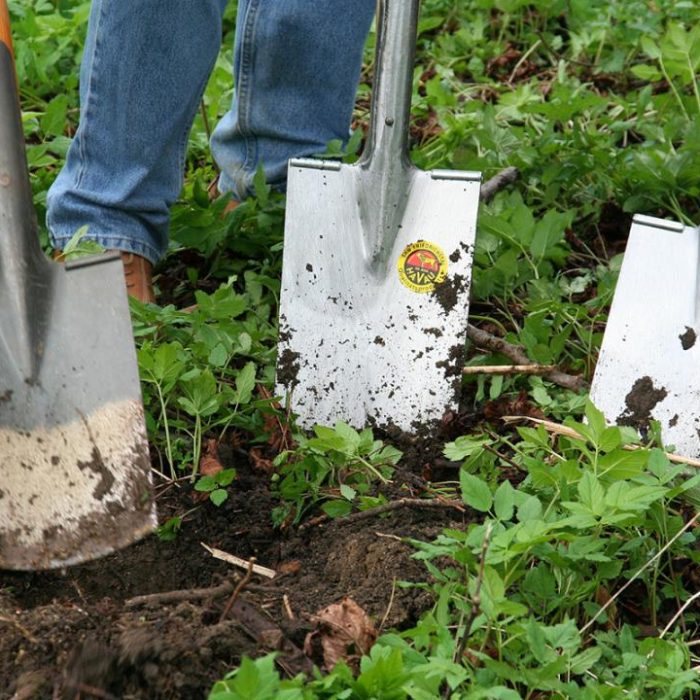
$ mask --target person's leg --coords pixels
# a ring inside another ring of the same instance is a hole
[[[222,192],[232,192],[235,199],[241,199],[250,193],[253,178],[259,165],[263,166],[268,182],[279,189],[284,188],[288,158],[314,155],[324,151],[329,141],[336,139],[347,140],[361,66],[364,43],[373,15],[377,0],[239,0],[234,68],[236,87],[232,108],[215,129],[212,140],[212,152],[222,171],[219,187]]]
[[[61,172],[49,192],[47,221],[53,245],[60,250],[80,226],[88,226],[87,237],[108,248],[135,253],[155,263],[167,249],[169,208],[180,192],[188,134],[203,91],[221,44],[221,17],[227,0],[150,0],[130,3],[123,0],[93,0],[86,44],[81,69],[81,105],[80,124]]]

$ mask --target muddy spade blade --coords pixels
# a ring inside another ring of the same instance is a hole
[[[673,222],[637,215],[633,222],[591,390],[591,398],[611,422],[632,426],[644,432],[652,419],[660,422],[664,444],[675,446],[675,451],[687,457],[700,458],[700,344],[696,343],[700,329],[700,307],[699,286],[700,238],[698,229]]]
[[[412,431],[439,420],[447,410],[456,408],[467,323],[469,290],[480,182],[478,173],[451,171],[422,172],[410,164],[407,147],[418,0],[384,0],[379,11],[380,35],[369,141],[362,159],[355,165],[304,159],[289,162],[280,323],[280,339],[277,379],[279,395],[287,395],[303,426],[346,420],[358,427],[371,422]]]
[[[151,496],[148,451],[133,340],[121,262],[117,253],[93,257],[63,266],[47,260],[39,248],[23,149],[11,53],[7,36],[0,44],[0,533],[0,568],[33,569],[60,567],[97,557],[129,544],[154,528],[156,522]],[[6,11],[4,0],[0,0],[0,40]]]

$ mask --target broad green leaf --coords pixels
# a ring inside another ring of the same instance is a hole
[[[349,501],[353,501],[357,495],[357,491],[351,487],[346,484],[340,484],[340,492],[343,497],[344,498]]]
[[[604,512],[605,506],[605,490],[594,475],[590,472],[585,472],[578,485],[578,492],[581,503],[595,515],[600,515]]]
[[[210,499],[212,503],[216,506],[220,506],[223,502],[227,500],[228,494],[225,489],[216,489],[210,493]]]
[[[498,487],[494,495],[494,510],[496,517],[502,520],[510,520],[513,516],[515,503],[514,490],[509,481],[505,480]]]
[[[248,362],[238,374],[235,381],[236,385],[236,403],[241,404],[246,404],[250,402],[256,379],[256,365],[252,362]]]
[[[446,444],[443,453],[446,458],[453,461],[460,461],[483,450],[483,445],[488,442],[488,438],[484,438],[474,439],[463,435],[453,442]]]
[[[460,482],[462,498],[465,503],[476,510],[482,512],[486,512],[492,507],[493,499],[490,488],[484,481],[462,469],[460,472]]]
[[[334,500],[325,502],[321,507],[324,513],[325,513],[332,518],[344,517],[350,514],[352,510],[352,504],[346,500]]]
[[[524,523],[531,521],[538,520],[542,515],[543,510],[541,501],[534,495],[530,495],[521,503],[517,509],[517,518],[519,522]]]

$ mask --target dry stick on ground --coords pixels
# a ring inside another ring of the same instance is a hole
[[[497,193],[508,185],[516,181],[519,176],[519,172],[517,168],[512,166],[506,168],[498,173],[482,185],[480,189],[480,200],[485,203],[489,202]]]
[[[503,416],[502,420],[507,423],[519,422],[525,420],[543,426],[548,432],[579,440],[585,440],[585,438],[574,429],[555,422],[528,416]],[[672,453],[665,452],[665,455],[672,463],[685,465],[700,469],[700,459],[695,459]],[[637,445],[629,444],[622,445],[624,450],[632,451],[644,448]]]
[[[660,634],[658,638],[663,638],[669,631],[673,627],[675,623],[678,619],[691,604],[700,597],[700,591],[698,591],[689,598],[674,615],[669,622],[664,628]]]
[[[296,617],[291,607],[288,595],[285,593],[282,598],[283,602],[283,606],[289,620],[294,621]]]
[[[5,623],[15,627],[16,630],[31,643],[35,645],[39,643],[37,639],[23,626],[15,619],[2,616],[0,616],[0,623]]]
[[[505,355],[517,364],[533,364],[523,349],[485,331],[469,324],[467,333],[469,339],[479,347]],[[587,383],[582,377],[568,374],[555,369],[544,374],[545,378],[558,385],[574,391],[580,391],[588,387]]]
[[[505,462],[510,466],[521,472],[528,472],[523,466],[516,463],[516,462],[492,447],[487,444],[481,445],[484,450],[494,455]],[[492,437],[493,437],[493,433],[489,433]]]
[[[396,589],[396,577],[394,577],[392,583],[392,588],[389,601],[384,615],[379,626],[379,633],[383,630],[385,625],[393,606],[395,597]]]
[[[253,560],[245,560],[223,551],[216,548],[210,547],[203,543],[199,543],[215,558],[224,561],[230,564],[246,570],[250,568],[250,565]],[[278,575],[276,571],[260,565],[253,564],[252,570],[255,574],[271,579]]]
[[[385,513],[404,508],[431,509],[439,509],[450,508],[455,509],[461,512],[465,510],[464,506],[460,501],[435,499],[422,499],[402,498],[367,510],[354,513],[345,517],[337,518],[332,521],[339,525],[344,525],[358,522],[373,518]],[[312,523],[315,525],[326,520],[327,516],[322,521],[320,517],[300,526],[299,530],[307,529]]]
[[[227,602],[223,610],[219,619],[219,623],[224,621],[243,590],[250,581],[253,575],[255,558],[254,557],[249,560],[249,566],[245,576],[243,577],[234,590],[230,598]]]
[[[214,598],[230,594],[234,589],[234,584],[230,581],[225,581],[217,586],[207,588],[195,589],[187,589],[137,596],[130,599],[126,600],[124,605],[128,609],[142,606],[167,604],[198,600],[204,600],[210,598]]]
[[[543,375],[557,370],[557,365],[525,364],[514,364],[512,365],[478,365],[465,367],[461,370],[463,375],[477,375],[481,374],[496,375],[502,376],[516,374]]]
[[[95,686],[89,685],[84,683],[80,683],[73,688],[78,691],[78,698],[83,693],[99,698],[102,700],[119,700],[117,697]]]
[[[352,523],[375,517],[384,513],[406,507],[425,508],[454,508],[464,513],[464,508],[462,502],[439,499],[430,500],[428,499],[419,499],[404,498],[363,511],[357,512],[347,516],[333,519],[333,523],[344,524]],[[309,520],[298,527],[298,531],[303,531],[331,520],[330,516],[323,514]],[[461,462],[456,464],[461,467]]]

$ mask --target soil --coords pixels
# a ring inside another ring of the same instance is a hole
[[[636,380],[632,388],[625,398],[626,410],[617,418],[616,424],[633,427],[645,435],[652,417],[651,413],[657,404],[665,399],[668,393],[664,387],[655,387],[652,379],[647,375]]]
[[[683,350],[688,350],[692,348],[695,344],[697,339],[697,335],[694,329],[690,327],[686,326],[685,332],[680,335],[679,336]]]
[[[270,474],[251,465],[245,457],[236,456],[238,476],[228,500],[218,509],[187,484],[164,486],[158,499],[161,523],[174,515],[187,515],[175,541],[160,541],[155,535],[107,558],[61,571],[33,573],[0,572],[0,698],[17,700],[114,698],[183,699],[206,697],[214,682],[236,667],[243,655],[255,656],[280,649],[279,666],[288,674],[311,669],[313,663],[302,652],[306,635],[313,631],[315,613],[350,596],[381,629],[410,627],[433,602],[429,591],[395,586],[396,581],[427,581],[426,568],[410,557],[415,549],[397,538],[431,539],[445,527],[464,527],[466,516],[451,508],[425,509],[403,508],[356,523],[318,519],[298,528],[273,529],[270,512],[278,503],[269,488]],[[420,495],[423,472],[432,470],[433,456],[416,446],[404,459],[412,468],[398,472],[387,494],[392,499]],[[209,555],[202,543],[273,569],[278,573],[271,581],[255,575],[245,582],[226,619],[220,619],[232,592],[247,573]],[[144,601],[140,596],[183,590],[183,594]]]

